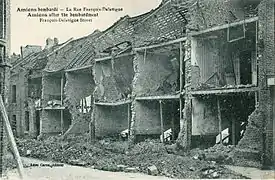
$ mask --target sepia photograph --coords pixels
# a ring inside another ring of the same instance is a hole
[[[275,179],[275,4],[275,0],[85,0],[0,0],[0,170],[0,180],[167,180],[190,179]]]

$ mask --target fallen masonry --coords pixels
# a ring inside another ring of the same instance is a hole
[[[53,137],[46,139],[43,141],[17,139],[18,146],[20,153],[24,156],[26,156],[28,151],[28,156],[34,158],[39,158],[44,160],[51,161],[79,166],[91,167],[96,169],[117,172],[115,171],[130,172],[139,172],[157,176],[165,176],[173,178],[234,178],[244,178],[244,177],[229,170],[220,164],[208,160],[200,159],[195,159],[191,154],[179,155],[167,152],[170,147],[154,140],[149,140],[136,144],[132,149],[128,149],[128,145],[123,141],[114,141],[105,139],[93,145],[87,143],[88,136],[69,136],[67,141],[65,141],[58,137]]]

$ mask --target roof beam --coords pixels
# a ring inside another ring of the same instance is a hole
[[[132,52],[128,52],[130,53],[126,53],[114,56],[109,56],[95,59],[95,62],[105,61],[106,60],[110,60],[114,58],[114,59],[118,58],[123,57],[134,55],[134,53]]]
[[[191,36],[195,36],[211,32],[220,30],[225,29],[231,27],[237,26],[240,25],[254,22],[258,21],[258,17],[254,17],[246,19],[240,21],[227,24],[219,25],[220,26],[215,26],[211,28],[206,29],[201,31],[190,33]]]
[[[185,41],[186,41],[187,37],[184,37],[174,40],[161,43],[147,46],[140,47],[134,48],[134,51],[142,51],[146,49],[151,49],[161,47],[170,45]]]
[[[73,68],[65,70],[65,72],[71,72],[81,70],[88,69],[92,67],[93,65],[92,64],[90,65],[79,67]]]

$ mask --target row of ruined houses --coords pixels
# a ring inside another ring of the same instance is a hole
[[[243,155],[252,152],[258,154],[258,157],[268,164],[274,163],[274,136],[273,132],[275,115],[275,76],[274,43],[275,39],[274,0],[253,1],[231,0],[226,1],[214,0],[164,0],[157,8],[147,13],[134,17],[125,16],[103,32],[96,30],[91,34],[79,39],[70,39],[62,44],[56,39],[47,39],[47,46],[42,50],[40,46],[30,46],[22,47],[20,57],[14,58],[10,76],[9,115],[14,132],[19,137],[29,137],[34,138],[60,134],[64,136],[71,134],[83,134],[89,132],[93,138],[116,136],[122,132],[129,134],[129,142],[137,142],[149,138],[159,138],[164,142],[170,140],[175,141],[183,148],[188,149],[197,147],[204,148],[210,147],[218,143],[235,145]]]

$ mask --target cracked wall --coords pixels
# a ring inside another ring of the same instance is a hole
[[[102,137],[115,136],[117,137],[121,131],[126,130],[128,127],[128,105],[112,106],[105,106],[95,105],[94,108],[95,128],[95,133],[96,137]]]
[[[40,136],[46,135],[56,135],[61,133],[61,110],[57,110],[56,109],[52,110],[42,110],[41,125],[41,129]],[[62,110],[64,113],[64,129],[68,129],[69,128],[71,116],[68,110]]]
[[[255,23],[250,23],[245,26],[246,33],[245,34],[245,38],[237,41],[232,42],[228,42],[227,35],[227,29],[217,31],[210,33],[192,37],[192,53],[191,57],[192,69],[192,88],[196,89],[200,89],[220,87],[231,86],[238,85],[257,84],[256,52],[256,28]],[[240,38],[242,35],[242,33],[237,33]],[[242,26],[238,26],[238,28],[242,28]]]
[[[108,60],[99,62],[96,63],[95,68],[95,79],[97,86],[95,91],[94,94],[95,101],[106,102],[114,102],[120,100],[129,98],[130,95],[132,91],[132,80],[134,75],[133,68],[133,63],[132,56],[126,56],[124,57],[116,58],[112,60]]]
[[[172,94],[179,90],[179,58],[171,57],[167,56],[163,54],[156,54],[148,52],[144,58],[144,53],[137,53],[134,59],[135,72],[134,83],[134,95],[138,96],[161,95]]]
[[[135,128],[134,130],[137,137],[136,141],[144,140],[149,137],[154,138],[160,138],[161,132],[161,127],[160,106],[160,102],[155,100],[151,100],[149,101],[135,101]],[[170,129],[170,127],[175,136],[176,138],[179,131],[180,124],[178,106],[179,108],[179,102],[175,101],[169,101],[165,100],[167,101],[162,101],[162,110],[163,124],[163,128],[164,132]]]
[[[13,100],[12,93],[10,90],[9,97],[9,106],[7,110],[9,115],[10,115],[11,123],[12,128],[16,131],[16,136],[21,137],[23,137],[26,129],[25,128],[25,113],[28,109],[28,85],[27,74],[26,72],[22,70],[18,70],[15,74],[12,74],[10,78],[10,89],[12,89],[12,85],[16,87],[16,92],[15,96],[16,100],[14,102]],[[16,122],[12,122],[12,117],[16,117]]]
[[[57,75],[44,75],[42,79],[42,107],[47,106],[48,101],[53,100],[60,100],[61,98],[61,75],[59,74],[55,74]]]
[[[73,133],[74,134],[85,133],[89,131],[89,121],[90,123],[92,109],[86,104],[83,108],[87,110],[88,111],[80,111],[81,105],[80,103],[82,99],[92,95],[93,92],[95,87],[95,83],[93,79],[92,70],[90,69],[86,69],[88,70],[83,70],[72,72],[67,72],[66,74],[66,78],[67,80],[64,89],[64,93],[65,97],[64,102],[65,106],[68,108],[70,113],[72,117],[72,124],[71,126],[66,133],[67,134]],[[90,106],[93,102],[93,98],[91,98],[90,101]]]
[[[55,100],[60,100],[61,98],[61,75],[59,74],[53,74],[49,75],[43,75],[42,80],[42,108],[44,108],[48,106],[48,101]],[[59,110],[45,110],[43,109],[41,113],[40,124],[40,135],[42,136],[45,134],[56,134],[61,132],[61,111]]]
[[[275,66],[274,59],[274,52],[275,48],[274,41],[275,36],[274,34],[275,22],[274,5],[274,1],[270,0],[264,0],[260,3],[259,8],[258,36],[257,53],[257,59],[259,68],[258,87],[259,85],[258,100],[256,109],[250,116],[248,120],[248,124],[246,132],[243,138],[238,145],[239,148],[245,149],[248,151],[254,151],[259,152],[261,156],[258,160],[261,160],[262,165],[269,165],[274,164],[274,144],[273,123],[274,119],[272,117],[272,100],[271,91],[267,85],[267,77],[274,77]]]
[[[225,1],[215,0],[203,0],[199,1],[193,0],[189,0],[190,8],[189,6],[188,19],[189,19],[188,28],[194,30],[201,30],[215,26],[220,25],[224,25],[222,24],[233,22],[237,20],[242,20],[246,17],[256,16],[257,12],[255,9],[256,9],[256,5],[243,3],[241,0],[229,0]]]

